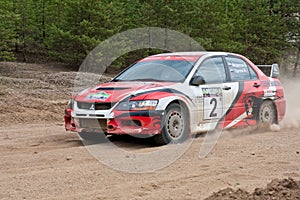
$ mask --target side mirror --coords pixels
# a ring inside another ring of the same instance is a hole
[[[193,77],[191,81],[191,85],[196,86],[198,86],[202,84],[205,84],[205,81],[203,77],[201,76],[196,76],[194,77]]]
[[[271,72],[270,77],[274,78],[278,78],[280,73],[279,70],[279,65],[277,64],[272,64]]]

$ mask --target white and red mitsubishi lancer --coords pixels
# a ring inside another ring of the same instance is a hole
[[[65,130],[76,131],[84,139],[88,139],[87,135],[100,133],[105,135],[124,134],[150,136],[159,144],[176,143],[184,140],[190,133],[204,132],[216,129],[225,129],[235,127],[241,127],[263,123],[278,123],[285,115],[286,103],[282,86],[278,78],[279,74],[279,69],[277,64],[257,66],[242,55],[224,52],[177,52],[150,56],[140,60],[129,67],[107,83],[101,84],[73,96],[65,110]]]

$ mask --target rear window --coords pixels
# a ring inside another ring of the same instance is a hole
[[[231,78],[232,81],[238,81],[251,80],[255,80],[258,78],[254,70],[243,60],[239,58],[233,57],[225,57],[226,60]]]

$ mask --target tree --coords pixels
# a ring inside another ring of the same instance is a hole
[[[296,75],[298,67],[300,60],[300,2],[296,0],[286,0],[281,3],[281,8],[282,17],[284,18],[284,22],[286,27],[286,39],[289,44],[290,44],[291,49],[292,50],[288,52],[295,52],[294,59],[293,74]]]
[[[299,16],[300,4],[298,0],[221,0],[217,1],[205,0],[105,0],[98,1],[89,0],[2,0],[2,6],[0,10],[0,60],[12,60],[16,57],[26,61],[32,61],[32,59],[48,59],[60,61],[72,65],[79,66],[88,53],[101,42],[116,34],[133,28],[150,27],[158,27],[165,28],[165,39],[162,44],[168,49],[169,29],[175,30],[188,35],[197,41],[207,50],[214,50],[234,52],[244,54],[257,63],[268,63],[279,61],[282,53],[288,49],[299,52],[295,55],[295,71],[297,71],[300,55]],[[142,57],[155,53],[161,52],[163,50],[146,49],[128,53],[113,64],[119,66],[126,66],[130,63]],[[150,34],[148,39],[151,46],[152,39]]]
[[[1,37],[0,44],[0,61],[10,61],[15,60],[15,57],[12,49],[14,45],[16,36],[16,32],[14,24],[19,18],[19,16],[14,13],[13,10],[13,2],[8,0],[5,0],[0,8],[0,39]]]

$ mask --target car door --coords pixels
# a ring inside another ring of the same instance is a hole
[[[206,131],[214,129],[218,125],[220,121],[224,116],[224,112],[228,106],[229,106],[227,102],[232,102],[224,99],[228,98],[232,99],[231,91],[231,87],[227,84],[228,80],[228,76],[222,56],[214,56],[206,59],[200,64],[193,77],[200,77],[203,79],[203,83],[195,86],[191,86],[195,94],[197,108],[198,131]]]
[[[234,56],[225,56],[226,65],[229,73],[230,81],[226,84],[232,88],[231,93],[233,100],[229,106],[230,102],[228,102],[228,106],[226,112],[226,116],[224,119],[225,123],[223,127],[228,128],[236,126],[241,126],[253,124],[257,121],[255,121],[257,115],[260,103],[260,97],[263,91],[262,90],[261,83],[257,75],[248,63],[241,58]]]

